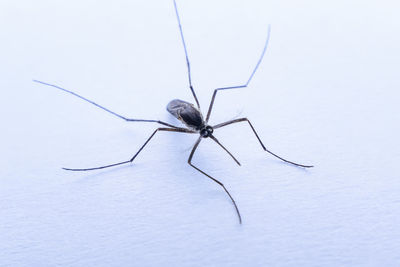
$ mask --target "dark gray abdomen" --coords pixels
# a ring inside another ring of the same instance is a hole
[[[170,101],[167,106],[167,111],[173,115],[176,118],[181,121],[190,128],[197,130],[200,130],[204,125],[204,123],[202,115],[198,109],[194,107],[194,105],[188,102],[177,99]]]

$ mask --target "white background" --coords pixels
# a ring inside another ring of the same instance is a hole
[[[189,166],[186,161],[197,136],[171,133],[158,133],[133,164],[95,172],[77,173],[62,171],[61,167],[92,167],[130,159],[157,126],[151,123],[127,123],[95,107],[61,91],[31,82],[36,79],[56,84],[81,94],[123,115],[134,118],[159,119],[175,124],[175,119],[165,111],[165,106],[174,97],[193,102],[187,86],[186,66],[172,1],[24,1],[2,0],[0,4],[0,123],[0,266],[400,266],[400,195],[399,88],[400,32],[399,5],[397,1],[282,1],[182,0],[178,3],[192,65],[193,81],[204,112],[215,87],[237,85],[246,81],[259,56],[266,37],[268,24],[272,27],[270,43],[263,62],[248,88],[218,93],[211,123],[218,123],[239,116],[250,118],[267,147],[277,154],[299,163],[314,164],[315,168],[306,170],[288,165],[265,153],[246,124],[231,125],[214,133],[241,162],[243,167],[238,167],[226,153],[209,140],[203,140],[194,158],[194,163],[223,182],[237,201],[244,222],[240,225],[231,202],[220,187]]]

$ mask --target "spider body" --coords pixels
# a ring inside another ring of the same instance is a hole
[[[167,111],[170,113],[188,127],[188,129],[192,130],[199,133],[201,137],[206,138],[211,136],[214,130],[212,126],[208,125],[203,118],[201,111],[197,108],[191,103],[179,99],[171,100],[167,106]]]
[[[172,114],[172,115],[183,123],[190,129],[195,131],[199,131],[205,127],[205,123],[202,115],[199,109],[197,108],[192,104],[183,100],[175,99],[171,101],[170,101],[167,106],[167,111]]]

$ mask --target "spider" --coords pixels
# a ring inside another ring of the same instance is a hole
[[[214,135],[214,130],[236,123],[243,122],[247,122],[263,149],[270,154],[283,161],[299,167],[309,168],[314,166],[299,164],[285,159],[268,150],[264,145],[252,124],[247,118],[238,118],[214,125],[209,125],[209,121],[216,96],[219,91],[226,90],[244,88],[248,86],[262,61],[268,45],[271,27],[268,25],[268,34],[261,55],[256,64],[246,83],[242,85],[226,87],[216,88],[213,93],[205,120],[201,111],[199,102],[192,84],[190,63],[179,14],[176,2],[176,0],[173,0],[175,11],[186,59],[189,87],[197,105],[182,100],[176,99],[169,102],[167,106],[167,111],[184,124],[187,127],[179,127],[159,120],[141,119],[134,119],[125,117],[110,110],[76,93],[53,84],[48,83],[37,80],[32,81],[62,90],[94,105],[117,117],[129,122],[150,122],[160,124],[164,126],[156,129],[145,142],[131,159],[129,160],[98,167],[78,169],[74,168],[63,168],[64,170],[73,171],[87,171],[103,169],[133,162],[138,155],[150,141],[156,133],[160,131],[175,132],[193,134],[200,134],[192,149],[187,162],[192,167],[222,187],[232,202],[237,214],[240,224],[242,223],[242,219],[236,203],[234,199],[222,182],[213,177],[197,167],[192,162],[193,156],[201,141],[204,139],[210,138],[231,156],[234,161],[240,166],[239,162],[220,142]]]

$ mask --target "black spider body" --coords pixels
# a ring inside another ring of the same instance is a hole
[[[188,102],[179,99],[171,100],[167,106],[167,111],[169,112],[176,118],[182,122],[190,129],[200,133],[200,135],[204,138],[210,137],[214,131],[213,127],[209,126],[204,120],[201,111],[192,104]]]
[[[205,125],[205,123],[203,119],[203,117],[199,109],[198,109],[192,104],[188,102],[182,100],[176,99],[173,100],[168,103],[167,107],[167,111],[173,115],[176,118],[182,122],[189,128],[196,131],[200,131]]]

